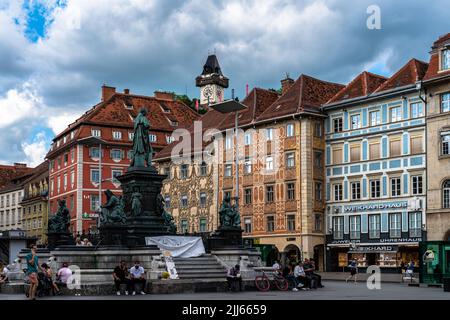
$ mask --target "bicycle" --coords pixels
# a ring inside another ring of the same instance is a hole
[[[264,270],[262,270],[262,275],[258,276],[255,277],[255,284],[258,290],[264,292],[266,292],[270,290],[271,284],[270,285],[271,280],[266,274]],[[289,282],[280,274],[274,271],[273,276],[274,276],[273,280],[272,280],[276,288],[281,291],[287,291],[289,288]]]

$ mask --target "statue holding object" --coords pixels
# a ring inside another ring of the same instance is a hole
[[[104,192],[106,196],[106,204],[102,205],[101,208],[100,224],[125,224],[127,218],[124,212],[124,205],[122,197],[118,197],[114,195],[112,191],[108,189]]]
[[[59,207],[55,215],[50,218],[49,217],[48,226],[48,232],[51,233],[69,233],[70,219],[70,214],[68,209],[66,206],[66,201],[64,200],[59,200],[58,203]]]

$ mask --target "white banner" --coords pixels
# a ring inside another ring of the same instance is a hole
[[[172,257],[188,258],[193,257],[197,257],[205,254],[205,249],[201,237],[171,236],[160,236],[156,237],[146,237],[146,245],[155,245],[163,251],[169,251]]]
[[[178,279],[178,275],[175,267],[175,263],[174,263],[171,255],[169,251],[164,251],[163,253],[166,265],[167,270],[169,273],[170,280],[171,279]]]

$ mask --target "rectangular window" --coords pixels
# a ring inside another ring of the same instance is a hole
[[[111,159],[114,160],[118,161],[122,160],[123,156],[123,151],[119,149],[112,149],[110,153]]]
[[[343,119],[341,118],[334,118],[333,121],[333,132],[335,133],[342,132],[343,130]]]
[[[100,181],[100,174],[98,169],[91,169],[91,175],[90,179],[91,177],[91,182],[94,183],[99,183]]]
[[[134,138],[134,132],[128,132],[128,138],[131,142]]]
[[[149,137],[149,141],[152,142],[157,142],[157,136],[154,134],[150,134]]]
[[[343,197],[342,194],[343,196],[342,188],[342,184],[335,184],[333,185],[334,195],[334,201],[341,201]]]
[[[441,55],[441,70],[446,70],[450,69],[450,50],[448,49],[443,49]]]
[[[376,239],[380,238],[381,220],[380,215],[369,215],[369,238],[372,239]]]
[[[266,231],[269,232],[273,232],[275,228],[274,221],[274,216],[267,216],[266,219]]]
[[[397,122],[402,120],[401,109],[401,108],[399,105],[398,107],[394,107],[390,109],[390,122]]]
[[[380,159],[380,143],[376,142],[378,143],[370,143],[369,146],[369,159],[373,160]]]
[[[97,212],[99,210],[100,206],[99,199],[99,195],[94,195],[93,193],[90,197],[90,208],[92,212]]]
[[[423,193],[423,178],[420,174],[419,176],[412,176],[412,194],[415,195],[419,195]]]
[[[450,110],[450,93],[444,93],[446,94],[441,94],[441,112],[449,112]]]
[[[361,149],[360,145],[351,145],[350,148],[350,161],[353,162],[357,162],[361,160]]]
[[[371,112],[370,113],[370,126],[377,126],[381,124],[381,115],[380,111],[373,111]]]
[[[412,237],[421,237],[422,235],[421,229],[422,227],[422,216],[421,212],[413,212],[409,213],[409,236]]]
[[[314,164],[316,168],[321,169],[323,167],[323,163],[322,152],[320,151],[315,151],[314,154]]]
[[[224,176],[227,177],[231,177],[232,175],[232,164],[225,164],[224,172]]]
[[[423,137],[421,136],[414,136],[416,137],[411,137],[410,141],[411,145],[411,154],[418,154],[423,153]]]
[[[188,233],[189,232],[189,228],[188,221],[186,219],[182,219],[180,223],[181,225],[181,233],[184,234]]]
[[[361,185],[359,181],[357,182],[352,182],[351,184],[352,200],[359,200],[361,197]]]
[[[318,122],[315,122],[314,131],[314,136],[319,138],[322,137],[322,123]]]
[[[287,200],[295,200],[295,183],[291,182],[286,184],[287,192]]]
[[[361,217],[359,216],[351,216],[349,217],[350,229],[350,239],[360,239],[360,235],[361,223],[360,224]]]
[[[252,231],[252,219],[250,218],[244,218],[244,232],[247,233],[251,233]]]
[[[116,184],[120,184],[120,182],[116,177],[120,176],[124,173],[123,172],[122,170],[113,169],[112,172],[112,182]]]
[[[295,153],[293,152],[289,152],[285,154],[286,160],[286,167],[289,168],[293,168],[295,165]]]
[[[252,172],[252,164],[250,158],[251,157],[246,156],[245,158],[244,169],[244,173],[247,174],[251,174]]]
[[[207,200],[207,196],[205,192],[201,192],[200,195],[200,206],[201,208],[205,208],[206,206]]]
[[[170,135],[166,135],[166,140],[167,144],[170,144],[175,141],[175,138],[174,137]]]
[[[332,153],[333,164],[342,164],[343,160],[342,149],[340,148],[333,148]]]
[[[252,189],[250,188],[248,188],[244,190],[244,200],[246,205],[248,205],[252,203]]]
[[[181,207],[183,208],[187,208],[188,206],[188,199],[187,195],[182,195],[181,200]]]
[[[74,148],[71,152],[71,162],[73,163],[75,159],[75,150]]]
[[[92,129],[91,131],[91,135],[94,137],[101,137],[101,130],[99,129]]]
[[[315,200],[317,201],[321,201],[322,199],[322,183],[320,182],[315,182]]]
[[[66,166],[68,162],[68,154],[66,154],[68,153],[64,154],[64,165]]]
[[[351,128],[352,130],[361,128],[361,118],[359,114],[355,115],[352,115],[351,118]]]
[[[390,142],[390,157],[396,157],[401,156],[401,139],[392,139]]]
[[[344,217],[334,217],[333,220],[333,238],[336,239],[343,239],[344,233]]]
[[[122,132],[118,131],[113,131],[113,139],[116,140],[121,140],[122,138]]]
[[[245,133],[244,138],[244,142],[246,146],[249,145],[253,144],[252,143],[252,137],[251,133]]]
[[[411,118],[417,118],[422,117],[424,116],[423,107],[422,103],[418,102],[414,103],[411,103],[411,107],[410,105],[411,111]]]
[[[441,137],[442,151],[442,155],[449,155],[450,153],[450,133],[445,133],[447,134],[442,134]]]
[[[187,164],[182,164],[180,167],[180,173],[181,179],[187,179],[188,175],[188,168]]]
[[[168,195],[166,195],[165,198],[165,209],[170,209],[171,205],[171,197]]]
[[[267,171],[272,171],[274,168],[273,157],[271,156],[267,156],[266,159],[266,167],[265,167]]]
[[[226,137],[225,142],[225,149],[228,150],[232,149],[233,139],[232,137]]]
[[[98,147],[92,147],[88,150],[90,150],[90,157],[92,158],[96,158],[96,159],[100,158],[100,151]]]
[[[200,232],[206,232],[207,230],[207,219],[205,218],[200,218],[199,231]]]
[[[394,178],[392,178],[390,179],[391,183],[391,195],[392,197],[396,197],[401,195],[401,179],[398,177]]]
[[[287,230],[293,232],[291,231],[295,231],[296,227],[295,229],[295,215],[293,214],[288,214],[286,220],[287,218]]]
[[[287,124],[286,129],[286,137],[293,137],[294,135],[294,124]]]
[[[200,164],[200,175],[202,176],[206,176],[207,174],[207,168],[208,168],[206,163],[205,162],[202,162],[201,166]]]
[[[266,186],[266,202],[269,203],[273,202],[274,200],[274,188],[271,184],[271,186]]]
[[[273,129],[271,128],[267,128],[266,131],[266,141],[272,141],[273,139]]]
[[[64,173],[63,181],[64,189],[67,189],[68,183],[68,177],[67,173]]]
[[[381,184],[379,179],[375,179],[377,180],[370,180],[370,192],[371,198],[380,198],[381,196]]]
[[[393,213],[389,215],[389,227],[390,237],[393,238],[400,238],[401,236],[401,213]]]
[[[319,232],[323,231],[322,230],[322,214],[315,214],[314,217],[314,231]]]

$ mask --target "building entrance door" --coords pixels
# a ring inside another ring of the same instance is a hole
[[[376,265],[377,263],[377,254],[375,253],[367,253],[366,255],[367,261],[367,265],[369,266]]]

